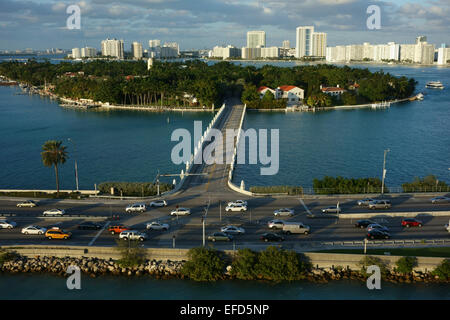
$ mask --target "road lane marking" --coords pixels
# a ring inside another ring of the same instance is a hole
[[[100,229],[96,236],[92,239],[88,245],[88,246],[92,246],[93,244],[104,230],[109,226],[110,222],[107,222],[101,230]]]
[[[300,202],[303,206],[309,215],[312,215],[311,211],[310,211],[304,202],[303,199],[299,199]]]

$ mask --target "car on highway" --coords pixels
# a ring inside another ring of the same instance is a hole
[[[222,232],[216,232],[208,236],[208,241],[213,241],[211,242],[220,241],[231,241],[233,240],[233,236],[229,234]]]
[[[43,216],[63,216],[65,214],[65,210],[61,209],[51,209],[43,212]]]
[[[369,225],[374,224],[377,222],[368,219],[362,219],[364,220],[359,220],[355,223],[355,227],[362,228],[360,229],[367,228]]]
[[[21,233],[26,235],[33,234],[41,235],[45,234],[47,230],[46,228],[34,225],[32,225],[22,228]]]
[[[246,206],[247,208],[248,203],[247,205],[247,201],[241,200],[235,200],[237,201],[228,202],[227,206],[228,205],[229,206],[233,204],[237,204]]]
[[[16,205],[18,207],[36,207],[37,205],[38,204],[31,200],[26,200],[21,202]]]
[[[150,207],[163,207],[167,206],[167,202],[164,200],[155,200],[150,203]]]
[[[186,208],[178,208],[174,210],[169,214],[172,216],[186,215],[190,215],[191,214],[190,209]]]
[[[377,239],[390,239],[390,234],[387,232],[381,230],[375,229],[373,229],[373,230],[367,233],[367,238],[372,240]]]
[[[331,207],[324,208],[322,209],[322,213],[341,213],[341,208],[336,206],[329,206]]]
[[[369,232],[375,229],[387,232],[389,232],[389,228],[388,228],[377,223],[372,223],[374,224],[370,224],[367,228],[368,233]]]
[[[70,238],[71,238],[72,234],[70,232],[66,232],[63,230],[59,228],[51,228],[46,231],[45,236],[47,238],[50,240],[55,239],[62,239],[66,240]]]
[[[368,206],[369,209],[386,209],[391,208],[391,204],[390,200],[373,200],[375,201],[371,201]]]
[[[402,227],[407,227],[405,228],[414,227],[421,227],[423,226],[423,222],[417,219],[413,218],[403,218],[401,222]]]
[[[118,225],[111,225],[108,229],[109,232],[114,235],[115,234],[119,234],[124,231],[130,230],[130,228],[124,225],[120,224]]]
[[[284,241],[284,237],[281,236],[277,234],[273,233],[265,233],[261,235],[260,239],[263,241],[267,242],[271,241],[270,242],[274,241],[278,242],[280,241]]]
[[[242,204],[232,203],[232,204],[227,206],[225,209],[226,212],[231,212],[229,211],[238,212],[243,212],[247,211],[247,206],[246,206]]]
[[[432,197],[431,202],[432,204],[443,203],[450,203],[450,198],[448,197],[442,196],[438,196],[433,198]]]
[[[80,230],[99,230],[103,227],[101,224],[93,222],[87,221],[81,223],[76,227]]]
[[[146,224],[146,229],[149,230],[160,230],[167,231],[169,228],[169,224],[162,223],[158,221],[153,221]]]
[[[287,208],[282,208],[274,211],[273,215],[277,217],[280,216],[293,216],[294,214],[294,210]]]
[[[147,239],[147,234],[136,230],[125,230],[127,231],[122,231],[119,235],[119,239],[124,240],[134,240],[143,241]]]
[[[141,213],[146,211],[146,205],[143,203],[136,203],[131,205],[130,205],[125,208],[125,210],[127,213],[136,212],[141,212]]]
[[[245,234],[245,229],[241,227],[239,227],[228,225],[230,226],[225,226],[221,228],[221,232],[223,232],[229,234],[237,234],[235,235]]]
[[[282,228],[283,233],[288,234],[303,234],[308,235],[310,232],[310,227],[300,222],[297,222],[293,223],[285,223],[283,226],[283,230]]]
[[[368,206],[370,202],[375,201],[374,199],[370,198],[366,198],[364,199],[358,200],[357,203],[358,206]]]
[[[4,220],[0,220],[0,229],[12,229],[16,227],[17,225],[17,223],[12,221]]]
[[[445,225],[445,229],[450,233],[450,220],[449,223]]]
[[[273,219],[275,220],[270,220],[267,224],[268,228],[271,229],[282,229],[284,224],[285,224],[285,221],[278,219]]]

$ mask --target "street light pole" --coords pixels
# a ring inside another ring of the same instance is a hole
[[[210,204],[210,200],[209,200],[206,207],[205,208],[205,213],[203,217],[202,218],[202,224],[203,240],[203,246],[204,248],[206,243],[205,234],[205,222],[207,215]]]
[[[385,151],[384,149],[384,157],[383,166],[382,183],[382,188],[381,193],[383,196],[384,192],[384,183],[386,172],[385,166],[386,164],[386,158],[387,152],[390,152],[390,149],[386,149]]]
[[[76,185],[76,189],[78,193],[79,190],[79,185],[78,176],[77,161],[75,157],[75,173]],[[68,141],[72,142],[74,147],[74,153],[76,153],[76,147],[74,141],[70,138],[68,138]]]

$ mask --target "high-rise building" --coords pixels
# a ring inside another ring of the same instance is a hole
[[[290,41],[288,40],[284,40],[282,44],[282,48],[284,49],[288,49],[292,48],[290,46]]]
[[[280,56],[280,48],[276,47],[268,47],[264,48],[261,48],[261,57],[264,58],[279,58]]]
[[[247,48],[261,48],[266,46],[266,35],[265,31],[248,31],[247,34]]]
[[[137,42],[133,42],[131,46],[131,48],[133,59],[142,59],[143,55],[143,48],[142,43]]]
[[[255,48],[243,47],[241,51],[241,55],[242,59],[256,59],[261,58],[261,52],[262,48]]]
[[[97,50],[95,48],[87,47],[83,47],[85,48],[81,48],[81,57],[84,58],[86,57],[87,58],[95,57],[97,54]]]
[[[445,65],[449,63],[450,63],[450,48],[447,48],[445,45],[438,48],[438,55],[437,64],[440,65]]]
[[[312,56],[320,57],[324,57],[326,56],[327,38],[327,34],[322,32],[319,33],[313,32],[312,37]]]
[[[111,39],[106,39],[101,42],[102,51],[102,55],[104,56],[108,56],[115,57],[119,59],[123,59],[124,57],[124,42],[123,40]]]
[[[174,49],[176,52],[176,56],[179,56],[180,52],[179,46],[178,43],[174,42],[172,42],[166,43],[168,42],[164,43],[163,48],[165,47]]]
[[[211,55],[211,57],[226,59],[233,58],[241,57],[241,49],[230,45],[226,46],[228,47],[221,47],[217,46],[213,48]]]
[[[152,48],[160,47],[161,45],[161,40],[160,40],[154,39],[156,40],[149,40],[149,47]]]
[[[74,59],[80,59],[81,57],[81,53],[80,48],[74,48],[72,49],[72,53],[71,57]]]
[[[305,56],[310,56],[312,55],[313,39],[314,27],[312,26],[305,26],[303,27],[298,27],[296,30],[296,58],[301,58]]]

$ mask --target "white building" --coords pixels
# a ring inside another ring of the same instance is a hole
[[[149,47],[152,48],[161,47],[161,40],[155,39],[153,40],[149,40]]]
[[[323,87],[321,84],[320,88],[322,92],[323,93],[332,96],[336,97],[340,97],[346,90],[342,88],[338,87],[340,86],[338,85],[335,87]]]
[[[304,98],[304,90],[298,87],[294,86],[290,86],[286,85],[287,86],[281,86],[274,90],[268,87],[264,86],[260,87],[258,91],[261,100],[269,90],[271,92],[276,100],[281,99],[287,99],[287,105],[299,105]]]
[[[137,42],[133,42],[131,46],[131,50],[133,58],[137,60],[142,59],[143,55],[143,48],[142,43]]]
[[[282,44],[282,48],[286,49],[290,49],[291,48],[290,43],[290,41],[288,40],[284,40]]]
[[[324,57],[326,56],[327,38],[327,34],[322,32],[313,32],[312,37],[312,56],[320,57]]]
[[[81,48],[81,57],[84,58],[86,57],[87,58],[95,57],[97,54],[97,49],[90,47],[84,47],[86,48]]]
[[[241,58],[249,60],[250,59],[258,59],[262,57],[261,53],[261,49],[263,48],[255,48],[243,47],[241,51]]]
[[[265,47],[266,45],[266,35],[265,31],[248,31],[247,34],[247,47],[250,48],[258,48]]]
[[[172,47],[164,46],[162,48],[161,46],[160,57],[163,58],[177,58],[179,54],[177,49]]]
[[[264,58],[279,58],[280,56],[280,48],[276,47],[269,47],[265,48],[261,48],[261,57]]]
[[[440,48],[438,48],[438,57],[437,61],[438,65],[445,65],[449,63],[450,63],[450,48],[442,47]]]
[[[80,59],[81,57],[81,53],[80,48],[73,48],[72,51],[71,57],[74,59]]]
[[[305,56],[311,56],[313,51],[312,49],[313,43],[313,39],[314,27],[312,26],[305,26],[303,27],[298,27],[296,30],[296,58],[301,58]]]
[[[124,57],[124,42],[123,40],[111,39],[106,39],[101,42],[102,52],[102,56],[110,56],[115,57],[119,59],[123,59]]]
[[[220,47],[218,46],[214,47],[211,53],[210,57],[226,59],[235,58],[237,58],[241,57],[241,49],[230,45],[226,46],[228,47]]]
[[[164,47],[169,48],[171,48],[175,50],[176,50],[176,56],[178,57],[180,53],[180,49],[178,43],[174,42],[166,42],[165,44],[164,42],[163,49]]]

